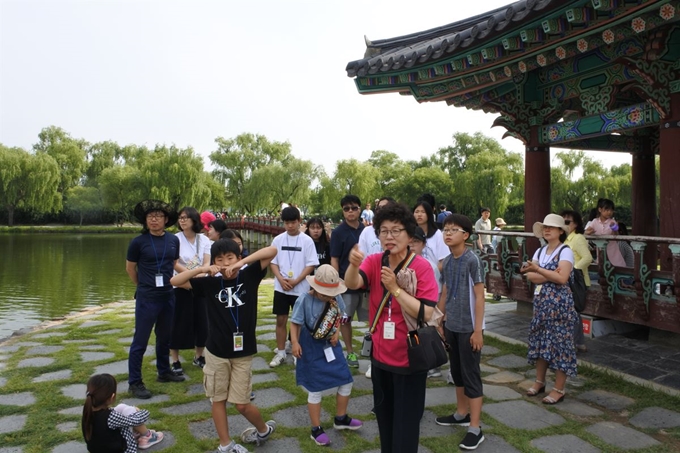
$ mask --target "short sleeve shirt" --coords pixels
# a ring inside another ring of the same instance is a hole
[[[187,239],[183,232],[178,232],[176,235],[179,241],[180,246],[179,263],[180,264],[188,269],[192,269],[203,264],[204,255],[210,255],[211,241],[205,236],[201,234],[197,234],[194,240],[193,244]]]
[[[475,232],[484,231],[488,231],[492,230],[490,218],[485,221],[480,217],[475,224]],[[482,245],[487,245],[491,244],[492,240],[492,235],[484,234],[480,236]]]
[[[174,269],[174,262],[179,259],[179,253],[180,247],[178,238],[174,235],[166,232],[160,237],[147,232],[133,238],[129,245],[126,260],[137,264],[138,282],[137,293],[145,297],[154,299],[167,297],[172,291],[172,286],[169,282],[173,275]],[[161,274],[163,279],[163,287],[156,287],[156,274]]]
[[[444,241],[442,232],[440,230],[436,230],[432,237],[426,239],[426,243],[422,253],[423,257],[436,266],[438,266],[440,260],[442,260],[451,253]]]
[[[306,329],[311,331],[324,310],[326,303],[314,297],[310,293],[301,294],[294,305],[290,321],[301,326],[306,327]],[[335,298],[341,313],[346,311],[344,300],[340,295]]]
[[[373,226],[371,226],[363,229],[360,235],[358,244],[359,246],[359,250],[366,256],[376,253],[383,253],[382,245],[379,239],[376,235]]]
[[[206,346],[210,353],[222,358],[234,358],[250,356],[257,353],[256,329],[257,317],[258,288],[261,281],[266,276],[266,269],[262,270],[259,261],[241,269],[235,279],[227,280],[220,276],[212,277],[191,278],[190,282],[195,294],[205,298],[208,323],[208,336]],[[234,351],[234,335],[237,331],[243,334],[243,351]]]
[[[469,333],[474,331],[475,319],[475,309],[476,299],[473,285],[484,282],[484,274],[481,259],[467,247],[465,251],[458,259],[451,255],[444,260],[440,280],[446,287],[447,292],[446,305],[446,328],[451,331],[461,333]]]
[[[344,278],[345,273],[349,265],[349,255],[353,247],[358,243],[360,235],[364,229],[364,225],[360,223],[356,229],[351,227],[344,221],[333,231],[331,238],[331,258],[338,258],[339,267],[338,271],[341,278]]]
[[[395,338],[391,340],[384,339],[384,323],[389,317],[389,311],[387,305],[382,312],[373,335],[373,358],[377,366],[401,374],[408,374],[407,338],[408,329],[398,301],[391,300],[391,319],[395,324]],[[360,267],[360,273],[369,292],[369,323],[375,318],[384,293],[380,280],[382,255],[374,254],[365,258]],[[436,305],[438,294],[438,286],[431,266],[422,256],[417,256],[408,267],[416,272],[417,286],[415,297],[427,305],[432,306]]]
[[[372,210],[368,209],[364,209],[361,214],[361,219],[366,221],[368,224],[372,224],[374,216],[374,212]]]
[[[292,236],[285,232],[275,237],[272,242],[272,246],[276,247],[278,252],[276,256],[270,263],[279,266],[281,274],[293,278],[297,278],[302,273],[305,268],[311,266],[316,268],[319,264],[316,248],[312,238],[306,234],[300,233],[294,236]],[[275,279],[274,287],[275,291],[290,295],[298,296],[303,293],[309,291],[310,287],[305,278],[289,291],[284,291],[278,279]]]

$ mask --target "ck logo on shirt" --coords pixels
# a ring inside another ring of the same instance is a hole
[[[243,294],[239,294],[240,290],[243,285],[243,282],[235,287],[230,287],[223,289],[215,296],[219,301],[221,303],[226,304],[225,308],[231,308],[234,306],[233,302],[235,302],[237,306],[241,306],[245,304],[240,298]]]

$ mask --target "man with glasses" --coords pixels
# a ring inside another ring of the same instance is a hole
[[[127,253],[126,271],[136,287],[135,331],[128,358],[129,376],[128,381],[130,394],[136,398],[145,399],[151,398],[151,392],[145,388],[142,378],[142,362],[152,330],[155,326],[156,342],[157,382],[184,382],[184,376],[178,376],[171,372],[169,360],[169,350],[175,301],[173,288],[169,281],[173,275],[173,270],[179,258],[179,240],[176,235],[166,233],[165,228],[175,225],[178,216],[174,208],[166,203],[158,200],[145,200],[135,206],[134,215],[143,226],[142,233],[130,242]]]
[[[342,208],[344,220],[333,232],[330,243],[331,265],[339,272],[340,278],[344,278],[346,270],[349,266],[349,255],[353,247],[358,243],[360,235],[364,229],[364,225],[360,220],[361,201],[357,196],[349,194],[341,199],[340,204]],[[353,350],[352,339],[352,318],[360,305],[362,292],[358,290],[349,290],[342,295],[346,308],[347,322],[341,325],[341,332],[347,351],[347,362],[350,367],[359,367],[358,357]]]

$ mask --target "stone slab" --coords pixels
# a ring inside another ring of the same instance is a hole
[[[257,340],[265,341],[269,341],[276,340],[276,333],[274,332],[270,332],[256,336]]]
[[[120,402],[128,405],[140,407],[144,408],[150,404],[165,402],[170,401],[170,396],[166,394],[160,394],[154,393],[150,399],[142,399],[129,397],[119,398]],[[124,383],[125,388],[124,392],[120,392],[119,394],[127,394],[127,383]]]
[[[285,390],[278,388],[272,388],[268,389],[257,390],[257,404],[258,408],[269,408],[296,400],[294,396]]]
[[[547,453],[599,453],[600,450],[587,442],[574,435],[554,435],[535,439],[530,442],[531,446]]]
[[[119,338],[117,341],[117,342],[122,343],[126,343],[131,344],[133,340],[133,337],[132,336],[128,337]]]
[[[279,378],[278,374],[271,372],[269,373],[265,373],[253,374],[251,380],[252,384],[256,384],[269,382],[279,380]]]
[[[269,364],[269,362],[265,361],[266,360],[261,357],[254,357],[252,361],[252,370],[255,371],[268,370],[270,369]]]
[[[481,352],[482,356],[489,356],[497,354],[501,351],[497,348],[489,345],[484,345]]]
[[[96,351],[106,349],[106,347],[105,345],[101,345],[95,344],[93,345],[85,345],[79,346],[80,351],[81,350],[90,351]]]
[[[259,344],[258,342],[257,347],[257,353],[267,352],[271,352],[273,350],[267,346],[263,344]]]
[[[98,374],[107,373],[115,376],[118,375],[128,374],[128,360],[121,360],[123,361],[114,362],[101,365],[96,367],[93,374]]]
[[[590,417],[599,416],[603,414],[603,412],[582,402],[578,401],[574,399],[568,398],[561,403],[554,406],[557,410],[581,417]]]
[[[111,359],[116,355],[111,352],[81,352],[80,354],[82,362],[90,362]]]
[[[680,426],[680,413],[662,408],[658,407],[650,407],[643,410],[631,418],[630,418],[629,422],[636,427],[641,428],[649,428],[658,429],[675,428]]]
[[[263,324],[265,325],[260,325],[256,327],[256,331],[258,332],[263,331],[272,331],[276,329],[276,324]]]
[[[28,349],[25,353],[27,355],[36,355],[51,354],[59,352],[65,348],[62,346],[40,345],[42,346],[35,346]]]
[[[378,425],[376,420],[362,420],[363,424],[362,428],[356,431],[355,432],[362,438],[370,442],[373,442],[379,438],[379,430]]]
[[[62,415],[78,415],[82,416],[83,406],[76,406],[69,408],[61,410],[57,412]]]
[[[85,443],[78,441],[72,441],[59,445],[52,450],[52,453],[88,453],[87,448]]]
[[[307,426],[311,426],[308,409],[306,405],[302,406],[296,406],[277,411],[273,415],[273,417],[281,427],[290,428],[295,428]],[[332,420],[332,416],[322,407],[320,417],[322,425],[327,425]],[[350,409],[347,410],[351,417],[355,413]],[[350,405],[352,401],[350,398]]]
[[[98,335],[106,335],[117,334],[121,332],[122,330],[123,329],[115,328],[113,329],[106,330],[104,331],[98,332]]]
[[[188,389],[186,394],[191,396],[198,395],[204,395],[205,393],[204,387],[203,384],[192,384],[194,385],[190,385]]]
[[[264,445],[257,447],[257,452],[271,453],[286,452],[297,452],[301,451],[299,440],[296,438],[285,438],[281,439],[277,439],[268,441]],[[311,438],[309,442],[312,442]]]
[[[55,362],[55,358],[43,357],[36,357],[22,360],[17,364],[18,368],[31,367],[41,367],[50,365]]]
[[[613,411],[620,411],[633,404],[636,401],[631,398],[604,390],[598,390],[594,390],[583,393],[576,396],[579,399],[586,402],[591,402],[599,405]]]
[[[434,388],[427,388],[426,392],[425,405],[426,408],[447,404],[456,404],[457,401],[455,389],[450,387],[438,387]]]
[[[188,424],[189,431],[195,439],[217,439],[218,435],[213,422],[212,418],[206,418],[208,419],[198,422],[192,422]],[[243,417],[239,415],[233,417],[230,413],[228,422],[230,433],[240,433],[252,425]],[[234,436],[237,441],[240,441],[240,437]]]
[[[374,406],[374,401],[372,393],[371,395],[355,396],[351,396],[348,406],[348,412],[352,417],[356,416],[361,419],[361,415],[366,415],[370,414]],[[334,391],[332,397],[335,401],[335,392]]]
[[[371,379],[365,377],[365,373],[360,373],[358,374],[354,374],[353,377],[354,381],[353,385],[353,389],[362,390],[368,390],[373,391],[373,384]]]
[[[23,447],[19,446],[17,447],[0,447],[0,453],[23,453]]]
[[[449,426],[442,426],[437,424],[435,420],[436,420],[437,415],[429,410],[425,410],[420,425],[420,438],[435,437],[444,437],[453,433],[456,428],[453,428]],[[462,433],[466,432],[461,429],[460,432]]]
[[[487,365],[483,363],[481,363],[480,366],[480,371],[483,373],[496,373],[501,372],[501,369]]]
[[[156,355],[155,346],[153,345],[148,345],[143,355],[145,357],[155,357]],[[129,354],[130,350],[130,347],[125,347],[123,348],[125,352],[125,353]]]
[[[0,417],[0,434],[4,434],[19,431],[23,429],[27,419],[27,415],[9,415],[11,416]],[[80,409],[82,415],[82,406]]]
[[[483,390],[485,401],[487,397],[492,400],[499,401],[513,400],[521,398],[521,394],[505,386],[499,386],[488,384],[483,384]]]
[[[162,408],[160,411],[166,414],[173,415],[182,415],[202,413],[204,412],[211,413],[211,402],[207,399],[202,399],[202,400],[194,402]]]
[[[68,432],[73,431],[78,428],[79,424],[80,423],[76,422],[70,421],[72,422],[67,422],[61,423],[56,425],[56,429],[61,432]]]
[[[0,352],[5,353],[13,353],[18,351],[21,347],[21,346],[17,344],[12,344],[14,345],[10,345],[0,346]]]
[[[75,340],[62,340],[62,343],[65,344],[80,344],[89,343],[96,340],[92,339],[77,339]]]
[[[596,436],[606,443],[614,446],[621,450],[629,450],[646,448],[660,444],[655,439],[643,433],[615,422],[605,421],[586,428],[586,431]]]
[[[512,428],[530,430],[537,430],[549,427],[563,424],[566,420],[560,415],[549,411],[534,404],[523,400],[519,401],[509,401],[484,405],[484,412],[505,425]]]
[[[496,435],[489,435],[485,430],[484,433],[485,441],[480,445],[476,451],[483,453],[522,453],[515,448],[507,442],[501,437]],[[456,450],[459,451],[464,451],[462,450]]]
[[[494,384],[505,384],[519,382],[525,379],[520,374],[509,371],[501,371],[503,372],[496,373],[482,377],[482,381]]]
[[[73,384],[61,388],[61,391],[64,396],[69,397],[75,399],[84,400],[87,390],[86,384]]]
[[[24,407],[34,404],[36,400],[35,396],[30,392],[23,392],[19,393],[16,393],[4,395],[0,395],[0,405]]]
[[[39,346],[43,344],[39,342],[29,341],[22,341],[14,344],[21,347],[28,347]]]
[[[6,385],[7,381],[8,380],[4,377],[0,377],[0,388],[4,387]]]
[[[507,355],[499,356],[487,361],[487,364],[501,368],[526,368],[531,366],[527,361],[527,359],[513,354],[509,354]]]
[[[84,328],[97,327],[108,324],[107,322],[103,321],[86,321],[76,327],[80,328]]]

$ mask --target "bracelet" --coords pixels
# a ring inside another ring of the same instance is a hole
[[[392,294],[394,298],[398,298],[399,297],[401,292],[401,288],[399,288],[394,292]]]

